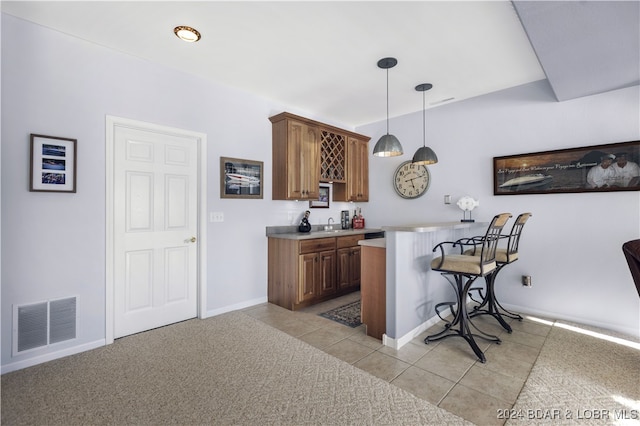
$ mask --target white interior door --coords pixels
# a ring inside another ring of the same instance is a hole
[[[120,337],[195,317],[198,311],[198,138],[186,135],[179,135],[152,130],[116,126],[114,130],[113,205],[113,236],[114,338]]]

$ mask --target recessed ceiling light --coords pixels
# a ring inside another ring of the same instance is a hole
[[[201,34],[195,29],[188,26],[176,26],[174,30],[175,35],[181,39],[187,42],[196,42],[201,39]]]

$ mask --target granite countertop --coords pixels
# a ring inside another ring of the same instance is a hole
[[[384,230],[378,228],[348,229],[342,230],[339,225],[332,230],[324,230],[324,225],[312,225],[312,230],[308,233],[304,233],[298,232],[298,225],[294,226],[278,226],[266,227],[266,236],[270,238],[291,239],[298,240],[347,236],[381,232]]]

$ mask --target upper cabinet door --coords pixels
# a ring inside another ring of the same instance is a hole
[[[348,162],[347,197],[348,201],[360,201],[358,202],[368,201],[369,197],[368,176],[368,142],[357,139],[353,137],[348,137]]]
[[[273,122],[272,141],[272,164],[273,168],[272,181],[272,199],[277,200],[302,200],[315,199],[319,198],[320,149],[319,128],[310,124],[281,114],[269,119]]]

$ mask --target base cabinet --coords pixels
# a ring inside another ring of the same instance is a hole
[[[365,236],[358,236],[333,237],[303,240],[297,240],[273,238],[268,238],[268,301],[290,310],[295,310],[358,290],[360,286],[360,248],[356,243]]]

